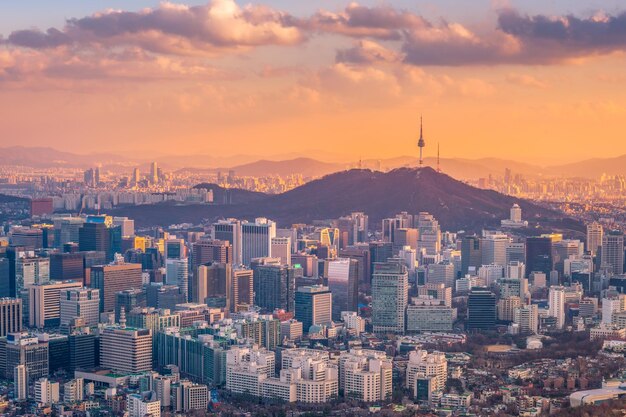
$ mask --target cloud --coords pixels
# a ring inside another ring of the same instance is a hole
[[[249,51],[253,48],[269,45],[284,46],[297,45],[318,34],[354,39],[353,46],[336,50],[335,62],[354,65],[399,64],[419,66],[526,65],[548,65],[561,64],[588,57],[626,51],[626,13],[611,15],[602,12],[586,18],[566,16],[525,15],[507,5],[497,11],[497,22],[490,26],[484,24],[472,26],[447,20],[431,21],[412,11],[396,8],[391,5],[365,6],[353,2],[340,11],[321,10],[309,16],[301,17],[263,5],[240,6],[233,0],[210,0],[206,5],[194,6],[165,2],[154,8],[147,8],[136,12],[108,10],[85,17],[69,19],[62,29],[53,28],[43,31],[32,29],[14,31],[5,39],[0,41],[7,48],[29,49],[37,51],[63,50],[68,56],[87,57],[95,51],[97,57],[105,51],[114,54],[126,50],[141,50],[147,54],[135,54],[136,58],[150,61],[156,56],[168,56],[204,58]],[[286,75],[292,70],[262,70],[262,76]],[[207,64],[190,59],[186,64],[196,70]],[[510,82],[533,84],[531,80],[511,79]],[[282,68],[295,67],[290,63],[285,63]]]
[[[498,29],[507,34],[514,36],[524,44],[524,56],[527,62],[547,63],[592,55],[602,55],[626,49],[626,12],[613,16],[602,13],[598,13],[588,18],[580,18],[572,15],[562,16],[524,15],[513,9],[501,10],[498,19]]]
[[[193,7],[165,2],[156,8],[133,12],[111,10],[78,19],[70,19],[62,31],[52,28],[45,32],[34,30],[22,30],[11,33],[7,40],[10,45],[39,49],[52,48],[64,45],[77,45],[81,46],[100,45],[112,47],[134,45],[155,53],[187,55],[216,53],[221,51],[242,49],[265,45],[292,45],[303,41],[302,32],[297,28],[286,23],[288,19],[286,14],[267,7],[250,5],[242,8],[237,5],[234,0],[212,0],[206,5]]]
[[[419,27],[427,23],[422,17],[404,10],[397,10],[390,6],[384,6],[366,7],[354,2],[349,4],[342,12],[320,11],[306,19],[294,20],[294,24],[306,30],[324,33],[332,33],[361,38],[366,37],[389,40],[398,40],[402,38],[402,31],[408,29]]]
[[[548,88],[548,84],[530,75],[526,74],[511,73],[506,76],[506,81],[513,84],[524,87],[530,87],[540,89],[544,89]]]
[[[359,40],[353,47],[346,49],[342,49],[337,52],[336,57],[337,62],[364,64],[379,62],[400,62],[403,58],[402,54],[392,49],[387,48],[375,42],[368,40]]]
[[[519,54],[523,47],[515,37],[495,31],[486,36],[481,36],[473,32],[461,24],[443,22],[439,25],[432,25],[407,32],[402,49],[406,55],[405,62],[415,65],[428,65],[453,66],[483,64],[494,64],[514,61]]]

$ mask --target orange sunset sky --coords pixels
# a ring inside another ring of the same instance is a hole
[[[4,5],[0,25],[0,145],[46,146],[82,153],[90,152],[137,153],[148,155],[206,153],[276,155],[291,153],[315,157],[315,150],[349,159],[415,154],[420,114],[424,114],[427,155],[433,155],[439,141],[443,156],[474,158],[490,156],[540,163],[563,162],[595,157],[608,157],[626,153],[626,8],[618,1],[369,1],[359,2],[282,0],[249,3],[221,0],[182,2],[129,1],[70,1],[48,2],[25,0],[16,5]]]

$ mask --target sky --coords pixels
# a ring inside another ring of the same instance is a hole
[[[425,155],[434,155],[439,144],[442,156],[470,158],[497,157],[544,164],[626,154],[625,126],[626,112],[626,5],[621,1],[538,0],[338,1],[268,0],[264,1],[204,0],[162,2],[143,0],[22,0],[2,4],[0,11],[0,146],[47,146],[80,153],[99,152],[151,155],[211,154],[216,155],[254,154],[263,157],[290,154],[313,157],[332,154],[347,160],[417,154],[420,115],[424,116]]]

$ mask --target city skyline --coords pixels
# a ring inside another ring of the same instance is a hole
[[[416,155],[420,113],[424,115],[425,157],[435,157],[438,142],[444,157],[473,159],[487,156],[526,161],[541,165],[626,154],[626,143],[621,138],[621,121],[626,111],[626,97],[619,92],[626,82],[622,73],[626,35],[620,30],[626,18],[620,2],[521,2],[479,1],[470,7],[454,7],[453,2],[364,1],[357,3],[330,1],[294,5],[287,1],[245,2],[216,0],[182,2],[116,1],[106,4],[66,1],[52,5],[36,0],[6,6],[0,25],[0,107],[6,115],[0,123],[7,144],[53,147],[79,153],[115,151],[178,155],[184,147],[200,153],[230,155],[253,153],[262,158],[319,149],[347,160]]]

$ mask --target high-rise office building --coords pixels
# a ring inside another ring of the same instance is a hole
[[[8,261],[9,272],[8,273],[8,281],[2,283],[3,296],[12,297],[17,297],[19,296],[24,284],[23,279],[23,271],[19,271],[22,276],[20,278],[22,287],[18,288],[18,269],[23,267],[18,265],[20,264],[22,258],[34,258],[35,254],[33,250],[28,250],[24,247],[14,246],[9,246],[6,250],[6,258]],[[42,272],[45,272],[45,264]]]
[[[89,326],[95,326],[99,323],[100,301],[100,292],[98,289],[84,288],[71,288],[60,290],[60,326],[69,326],[72,321],[78,317],[84,320],[84,325]]]
[[[276,225],[273,221],[263,218],[257,218],[254,223],[246,222],[241,222],[241,263],[247,266],[251,263],[252,259],[272,256],[271,251],[271,241],[276,235]]]
[[[468,317],[466,323],[466,328],[468,331],[477,330],[492,330],[495,328],[496,312],[496,299],[495,294],[485,288],[474,287],[470,291],[468,297]]]
[[[602,241],[601,254],[601,268],[608,268],[613,275],[620,275],[624,273],[624,234],[620,231],[614,230],[604,234]]]
[[[22,328],[22,299],[17,298],[0,298],[0,337],[4,337],[8,334],[21,332]]]
[[[189,272],[188,258],[182,258],[178,259],[166,259],[166,284],[171,285],[176,285],[180,287],[181,291],[188,300],[189,296]]]
[[[16,365],[13,371],[14,391],[14,396],[15,400],[20,401],[25,401],[28,397],[28,384],[27,367],[21,363],[20,365]]]
[[[147,295],[144,288],[133,288],[131,289],[124,290],[115,294],[115,318],[116,322],[120,321],[122,309],[127,314],[136,307],[143,308],[147,306]]]
[[[506,261],[508,265],[512,262],[517,262],[526,263],[526,246],[524,242],[512,242],[507,245],[506,251]]]
[[[91,274],[90,287],[100,289],[100,312],[113,312],[115,308],[116,293],[128,289],[142,288],[142,270],[140,264],[130,264],[120,262],[112,264],[91,267]]]
[[[148,307],[153,307],[159,309],[174,309],[177,304],[181,304],[187,301],[178,286],[164,285],[161,283],[151,283],[146,286],[146,297],[147,301],[146,303]]]
[[[491,233],[486,235],[481,244],[482,252],[482,265],[487,265],[494,264],[503,266],[507,265],[506,254],[506,249],[511,241],[508,235],[497,233]]]
[[[405,330],[405,320],[406,308],[408,301],[408,273],[406,267],[400,263],[396,262],[388,262],[384,263],[375,263],[374,266],[372,282],[372,323],[374,332],[379,333],[403,333]]]
[[[55,280],[72,280],[83,281],[84,277],[84,255],[79,252],[77,253],[54,253],[50,255],[50,279]]]
[[[282,264],[291,265],[291,239],[288,237],[273,237],[271,240],[271,248],[270,252],[272,257],[280,258]]]
[[[49,347],[48,342],[40,340],[35,336],[23,332],[21,333],[8,333],[6,341],[6,358],[5,377],[9,379],[13,378],[14,374],[13,370],[19,365],[25,365],[28,380],[33,381],[39,378],[48,376],[49,370]]]
[[[497,314],[498,320],[506,322],[512,322],[514,319],[514,313],[516,309],[522,306],[522,299],[516,296],[512,296],[510,297],[502,298],[498,301],[497,306]]]
[[[212,232],[213,238],[217,240],[229,242],[232,252],[232,264],[242,264],[242,256],[241,237],[242,239],[241,230],[241,222],[235,219],[230,219],[217,222],[212,225]]]
[[[171,238],[164,241],[164,252],[166,260],[175,260],[182,259],[187,257],[185,243],[184,239]]]
[[[11,297],[15,295],[12,291],[11,286],[10,264],[11,262],[8,258],[0,257],[0,297]],[[13,281],[13,286],[15,284]]]
[[[538,306],[535,304],[531,304],[527,305],[523,305],[519,307],[514,310],[514,315],[513,322],[519,325],[519,329],[521,334],[536,334],[538,330],[538,324],[539,320],[538,315]]]
[[[231,307],[233,311],[237,311],[241,308],[246,308],[254,305],[254,275],[252,270],[241,267],[235,267],[231,269],[232,275],[232,294]]]
[[[466,236],[462,238],[461,245],[461,263],[462,261],[461,272],[462,276],[465,276],[472,267],[476,272],[482,264],[482,254],[481,239],[477,236]]]
[[[192,244],[192,270],[194,271],[201,265],[214,262],[221,263],[226,263],[233,264],[233,247],[229,241],[217,240],[200,240]]]
[[[370,258],[370,269],[369,267],[370,276],[366,278],[369,285],[371,282],[371,275],[374,269],[374,263],[382,263],[387,262],[388,259],[393,257],[393,246],[391,242],[370,242],[369,246]]]
[[[443,261],[439,263],[432,264],[426,265],[426,279],[427,283],[432,284],[443,284],[448,287],[454,286],[455,278],[455,270],[454,266],[451,262],[447,261]]]
[[[199,266],[194,276],[195,281],[193,287],[192,301],[201,304],[205,303],[211,307],[225,308],[227,312],[230,311],[230,305],[232,298],[232,265],[223,263],[213,263]]]
[[[50,266],[48,258],[34,257],[22,257],[16,260],[15,273],[15,278],[16,282],[15,286],[17,296],[21,295],[23,289],[36,284],[43,284],[49,282],[50,274]]]
[[[122,373],[137,373],[152,370],[152,336],[151,331],[147,329],[127,328],[123,325],[119,326],[111,326],[104,328],[100,335],[100,363],[101,367]]]
[[[256,305],[269,311],[277,309],[283,309],[287,311],[294,312],[294,306],[295,288],[296,274],[302,270],[286,265],[281,265],[271,264],[269,265],[261,265],[254,268],[254,281],[255,303]]]
[[[62,290],[78,289],[82,288],[82,282],[70,281],[55,281],[42,284],[32,285],[27,288],[28,294],[28,322],[30,327],[44,328],[45,327],[57,327],[61,325],[61,313],[60,298]]]
[[[317,285],[312,286],[307,286],[299,287],[295,294],[295,319],[302,323],[303,332],[308,333],[309,329],[312,325],[322,325],[330,323],[332,319],[332,295],[328,287]]]
[[[85,218],[81,217],[62,217],[54,220],[54,234],[55,238],[54,245],[58,248],[62,248],[64,244],[72,242],[75,243],[79,243],[79,230],[85,222]]]
[[[587,225],[586,236],[586,250],[591,253],[592,256],[595,256],[598,252],[603,243],[603,239],[604,231],[603,226],[597,222],[593,222]]]
[[[424,212],[420,212],[416,220],[416,226],[419,232],[418,245],[418,252],[424,250],[427,255],[436,255],[440,253],[441,249],[441,230],[438,221],[431,214]]]
[[[96,335],[91,332],[90,328],[84,325],[77,325],[75,324],[81,320],[79,319],[75,319],[73,328],[68,336],[69,348],[69,366],[68,371],[73,372],[78,369],[88,370],[94,368],[99,361],[99,352],[96,346]]]
[[[151,162],[150,169],[150,182],[153,184],[157,184],[159,181],[158,169],[158,165],[157,162]]]
[[[358,301],[358,261],[350,258],[341,258],[328,261],[328,270],[327,277],[328,287],[332,294],[333,300],[332,306],[333,310],[332,314],[333,320],[337,321],[341,320],[341,311],[357,311]]]
[[[369,285],[371,277],[371,271],[370,252],[369,245],[361,243],[356,246],[350,246],[339,251],[339,258],[346,258],[358,261],[358,266],[357,275],[359,284],[365,284]]]
[[[80,251],[96,251],[105,252],[107,260],[113,260],[112,244],[111,240],[112,238],[110,229],[105,223],[85,222],[79,230],[79,247]]]
[[[135,229],[134,220],[127,217],[113,217],[112,222],[113,227],[120,227],[121,231],[121,236],[126,237],[135,236]]]
[[[549,237],[530,237],[526,239],[526,272],[527,276],[534,272],[543,272],[548,276],[553,269],[552,244],[552,239]]]
[[[11,237],[10,241],[13,246],[21,246],[26,248],[30,250],[34,250],[44,248],[43,234],[43,230],[39,228],[16,227],[11,230]]]
[[[549,307],[548,316],[556,318],[556,327],[559,329],[563,329],[565,322],[565,294],[566,290],[565,287],[559,286],[554,286],[549,288]]]

